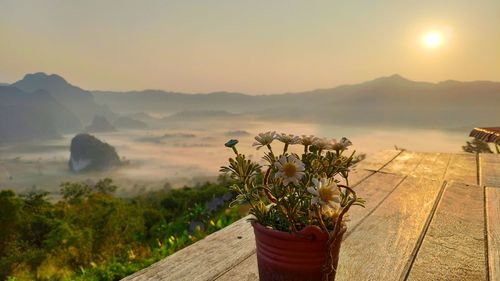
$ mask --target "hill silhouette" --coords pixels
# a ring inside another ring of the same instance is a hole
[[[92,123],[85,127],[84,131],[87,132],[91,132],[95,133],[100,132],[111,132],[116,131],[116,129],[104,116],[96,115],[93,119]]]
[[[48,139],[58,137],[60,133],[70,132],[80,130],[82,126],[78,118],[73,113],[58,102],[47,92],[42,90],[38,90],[34,92],[25,92],[17,88],[8,86],[0,86],[0,142],[9,142]]]
[[[116,123],[122,127],[145,127],[152,124],[158,127],[173,122],[227,118],[231,119],[248,116],[253,116],[264,120],[312,122],[339,125],[368,126],[394,126],[398,127],[450,129],[497,125],[500,100],[500,83],[487,81],[462,82],[450,80],[437,83],[413,81],[398,75],[382,77],[366,82],[304,92],[254,96],[240,93],[218,92],[203,94],[191,94],[151,90],[124,92],[88,91],[69,83],[59,75],[39,73],[28,74],[22,79],[9,86],[0,86],[0,107],[2,120],[0,124],[0,142],[9,142],[23,140],[36,140],[56,137],[61,133],[72,133],[80,131],[83,124],[90,124],[95,116],[103,116],[112,124]],[[146,113],[158,113],[168,117],[162,118],[154,118]],[[110,110],[128,117],[122,119]],[[134,122],[130,117],[146,123]]]
[[[495,123],[491,116],[498,116],[498,104],[500,104],[500,83],[487,81],[460,82],[451,80],[435,83],[413,81],[396,74],[353,85],[344,85],[328,89],[322,89],[304,92],[254,96],[237,93],[218,92],[206,94],[186,94],[154,90],[123,92],[107,92],[99,91],[93,92],[97,101],[107,105],[116,112],[128,113],[147,110],[167,113],[185,111],[202,111],[223,110],[235,113],[252,113],[262,117],[288,120],[292,117],[304,121],[336,123],[359,125],[386,125],[449,128],[462,126],[485,125]]]
[[[10,85],[27,92],[33,92],[39,90],[44,90],[51,94],[53,98],[76,114],[83,123],[90,123],[95,115],[100,115],[108,117],[112,117],[114,116],[112,112],[104,106],[99,105],[95,102],[94,97],[91,92],[82,89],[69,83],[62,77],[56,74],[49,75],[41,72],[30,74],[26,74],[24,78]]]

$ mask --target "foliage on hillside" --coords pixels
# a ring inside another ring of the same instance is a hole
[[[227,184],[222,180],[215,184],[208,183],[198,186],[172,190],[167,187],[163,190],[151,192],[132,198],[119,198],[112,195],[117,188],[110,179],[103,179],[95,184],[83,183],[61,183],[62,200],[54,204],[47,200],[47,192],[33,192],[18,196],[11,190],[0,191],[0,280],[118,280],[202,238],[208,234],[224,227],[241,217],[239,210],[227,208],[232,196],[228,191]]]

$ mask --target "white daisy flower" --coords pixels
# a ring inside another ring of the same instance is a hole
[[[304,170],[305,172],[305,166],[303,162],[293,155],[285,156],[286,155],[281,155],[278,161],[275,162],[275,166],[278,170],[276,176],[283,179],[283,183],[286,187],[290,183],[298,184],[299,180],[305,175]]]
[[[352,142],[348,139],[345,137],[344,137],[338,142],[335,140],[332,141],[331,149],[338,151],[343,151],[347,149],[347,147],[352,145]]]
[[[276,132],[274,131],[270,131],[263,133],[259,133],[255,138],[256,142],[253,143],[253,146],[257,146],[257,150],[264,146],[271,144],[276,137]]]
[[[326,138],[317,138],[312,144],[320,150],[324,150],[331,149],[331,141]]]
[[[318,138],[312,135],[306,136],[308,135],[302,135],[300,142],[302,145],[307,146],[312,145]]]
[[[307,188],[308,192],[313,195],[311,200],[311,204],[316,205],[320,205],[324,209],[334,208],[336,203],[340,203],[340,192],[337,184],[333,181],[323,178],[319,180],[314,177],[312,180],[315,186],[313,188],[312,186]]]
[[[286,135],[288,134],[281,133],[276,136],[276,139],[286,144],[292,145],[295,144],[299,144],[301,140],[299,136],[295,136],[291,134]]]

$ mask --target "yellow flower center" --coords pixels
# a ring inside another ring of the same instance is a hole
[[[293,177],[297,174],[297,170],[296,166],[292,163],[287,163],[283,165],[283,173],[288,177]]]
[[[320,199],[324,202],[328,202],[333,200],[335,196],[335,192],[334,189],[328,186],[324,187],[321,187],[318,191]]]

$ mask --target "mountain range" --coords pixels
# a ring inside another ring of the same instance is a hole
[[[15,87],[7,86],[0,86],[0,143],[4,142],[25,141],[36,139],[51,139],[59,136],[59,133],[73,132],[81,129],[82,127],[80,120],[75,114],[59,103],[51,94],[44,90],[38,90],[31,92],[25,92]]]
[[[487,81],[460,82],[452,80],[434,83],[411,81],[396,74],[353,85],[344,85],[329,89],[323,89],[304,92],[254,96],[237,93],[217,92],[206,94],[187,94],[154,90],[123,92],[109,92],[97,91],[93,92],[97,102],[108,105],[112,110],[123,113],[135,112],[139,109],[161,113],[172,113],[185,110],[190,111],[224,110],[233,113],[253,114],[268,120],[294,120],[355,125],[377,125],[446,128],[493,125],[500,117],[499,107],[500,103],[500,83]]]
[[[304,92],[267,95],[250,95],[239,93],[217,92],[205,94],[191,94],[153,90],[122,92],[98,91],[88,91],[69,83],[60,75],[39,73],[25,75],[23,79],[9,85],[0,85],[0,142],[7,142],[53,138],[62,133],[78,133],[97,116],[101,116],[113,122],[118,120],[130,122],[146,127],[148,126],[133,121],[139,119],[146,123],[156,120],[157,124],[209,118],[234,118],[239,115],[249,115],[266,120],[278,121],[283,120],[358,126],[362,125],[435,128],[444,129],[478,126],[498,125],[500,114],[500,83],[487,81],[460,82],[452,80],[434,83],[412,81],[397,75],[383,77],[362,83]],[[144,113],[155,113],[169,116],[161,119],[153,118]]]
[[[56,100],[78,116],[83,123],[88,123],[92,121],[95,115],[110,117],[114,116],[112,112],[105,106],[97,104],[94,99],[93,94],[76,86],[72,85],[59,75],[55,74],[48,75],[41,72],[31,74],[26,74],[24,78],[10,85],[11,86],[27,92],[32,92],[40,89],[49,92],[52,96]]]
[[[0,86],[0,143],[40,140],[57,138],[63,133],[73,133],[81,131],[84,124],[88,124],[96,114],[111,117],[116,116],[107,107],[100,105],[95,102],[93,94],[69,83],[62,77],[54,74],[50,75],[40,72],[25,75],[24,78],[12,84]]]

